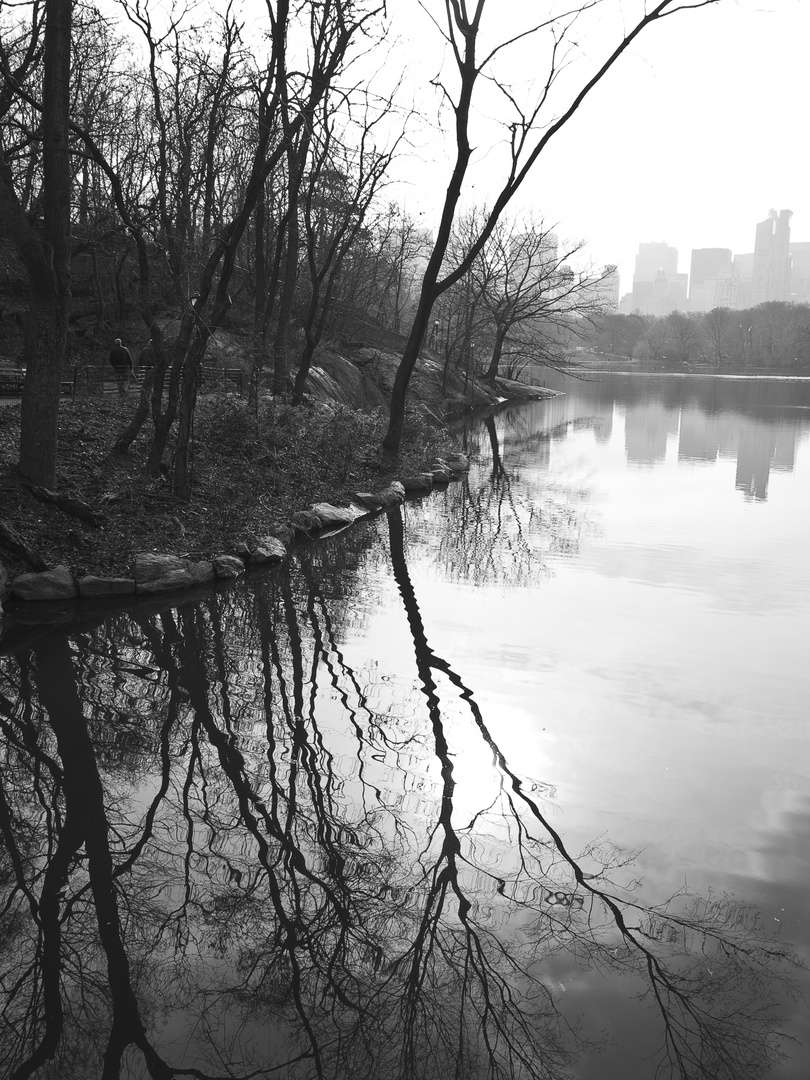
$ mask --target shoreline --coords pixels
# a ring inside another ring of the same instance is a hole
[[[383,460],[379,448],[382,416],[320,401],[297,411],[272,400],[257,421],[241,398],[218,394],[202,399],[200,442],[194,495],[185,504],[167,493],[167,474],[152,479],[143,472],[151,429],[145,430],[126,456],[111,453],[111,435],[132,408],[132,398],[78,398],[64,403],[60,427],[60,472],[56,495],[26,483],[14,467],[20,403],[5,403],[0,441],[0,640],[5,640],[17,622],[65,622],[65,608],[103,602],[108,608],[159,595],[180,597],[204,584],[208,588],[241,575],[246,569],[286,560],[299,539],[318,540],[464,475],[470,463],[452,447],[454,438],[447,428],[437,430],[420,417],[412,421],[407,442],[395,466]],[[557,396],[555,390],[516,384],[507,399],[515,403]]]

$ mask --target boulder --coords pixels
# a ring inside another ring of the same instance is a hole
[[[363,513],[356,508],[348,507],[340,507],[327,503],[312,504],[310,511],[320,520],[322,528],[331,528],[353,524]]]
[[[77,597],[77,586],[72,574],[68,567],[60,565],[51,570],[37,573],[27,573],[20,575],[12,580],[10,588],[11,595],[21,600],[30,601],[43,601],[69,599]]]
[[[245,562],[249,559],[251,552],[249,545],[245,541],[240,541],[235,546],[235,554]]]
[[[297,511],[292,515],[291,524],[297,531],[308,532],[322,528],[322,523],[317,515],[311,511]]]
[[[452,478],[452,474],[449,468],[442,463],[437,462],[430,466],[431,473],[434,484],[437,483],[448,483]]]
[[[352,495],[352,500],[349,504],[349,508],[355,513],[355,520],[357,520],[369,517],[373,511],[369,509],[366,505],[358,501]]]
[[[284,544],[275,537],[270,536],[260,538],[255,548],[251,553],[248,561],[251,565],[266,563],[277,563],[282,561],[287,555],[287,550]]]
[[[353,497],[370,512],[375,512],[383,508],[383,502],[380,496],[366,492],[356,492]]]
[[[402,478],[401,482],[403,487],[406,492],[427,492],[431,490],[433,486],[433,478],[431,473],[427,472],[408,476]]]
[[[404,500],[405,496],[405,490],[401,482],[394,481],[379,493],[382,506],[385,509],[401,504]]]
[[[219,579],[230,580],[235,578],[244,573],[244,563],[242,559],[236,556],[230,555],[217,555],[213,557],[213,565],[215,576]]]
[[[211,562],[194,562],[178,556],[148,553],[138,553],[135,558],[134,574],[137,594],[150,594],[187,589],[214,580],[214,569]]]
[[[444,457],[439,464],[445,465],[453,475],[458,475],[469,471],[470,466],[468,456],[462,453],[457,453]]]
[[[291,546],[294,540],[294,528],[287,523],[269,525],[267,531],[267,535],[275,538],[281,542],[287,548]]]
[[[127,578],[107,578],[88,575],[78,580],[78,589],[80,597],[100,597],[130,595],[134,595],[136,590],[135,579]]]

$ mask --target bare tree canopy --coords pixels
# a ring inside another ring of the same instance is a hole
[[[436,80],[454,120],[455,155],[434,242],[422,282],[419,301],[393,388],[389,424],[383,446],[395,454],[401,442],[408,384],[427,332],[434,303],[444,291],[466,274],[492,233],[501,216],[555,134],[571,120],[583,102],[644,30],[667,16],[712,5],[719,0],[663,0],[642,10],[634,25],[627,28],[617,44],[564,104],[557,106],[554,87],[571,58],[580,18],[599,4],[596,0],[537,18],[533,8],[532,21],[508,37],[489,39],[487,23],[499,20],[498,6],[483,0],[445,0],[443,20],[435,19],[436,27],[447,43],[452,82],[440,76]],[[491,208],[467,254],[454,266],[446,269],[444,261],[472,155],[471,125],[482,86],[493,82],[502,94],[509,117],[505,120],[507,161],[499,192],[493,198]],[[547,66],[539,81],[540,87],[528,105],[519,101],[503,75],[492,75],[491,66],[519,42],[528,38],[548,40]]]

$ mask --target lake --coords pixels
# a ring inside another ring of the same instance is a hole
[[[3,996],[0,1053],[14,1076],[169,1077],[192,1068],[207,1076],[422,1078],[487,1076],[635,1080],[663,1077],[804,1080],[810,1064],[805,960],[810,956],[810,664],[810,381],[612,374],[553,382],[565,395],[471,420],[463,434],[474,463],[466,480],[321,542],[299,546],[290,565],[166,608],[165,601],[81,614],[64,630],[17,627],[0,659],[0,992]]]

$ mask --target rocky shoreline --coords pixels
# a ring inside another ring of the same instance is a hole
[[[265,535],[241,540],[232,551],[197,560],[176,555],[151,552],[137,553],[128,573],[118,576],[86,575],[78,578],[64,563],[50,569],[19,574],[9,580],[0,562],[0,633],[2,629],[4,601],[11,617],[23,606],[27,609],[25,623],[36,622],[39,610],[44,622],[53,622],[53,603],[77,605],[85,601],[144,598],[187,592],[217,582],[233,580],[250,568],[280,563],[289,556],[298,538],[319,539],[332,536],[354,524],[402,503],[408,494],[423,494],[457,479],[469,470],[469,462],[465,454],[455,453],[438,459],[426,470],[391,482],[379,492],[355,492],[346,507],[325,502],[314,503],[307,509],[294,512],[288,521],[272,527]]]

